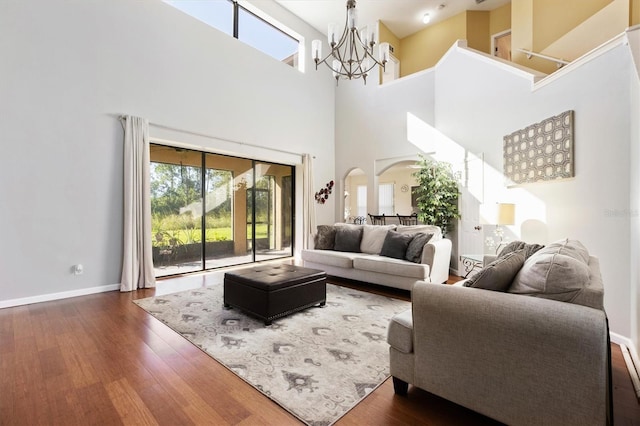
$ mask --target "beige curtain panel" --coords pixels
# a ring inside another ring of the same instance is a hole
[[[147,120],[139,117],[126,116],[120,119],[124,121],[124,238],[121,287],[122,292],[155,286],[155,278],[152,254],[151,222],[150,183],[149,125]]]
[[[311,248],[311,244],[315,232],[316,226],[315,204],[312,159],[311,154],[303,154],[303,221],[304,225],[303,240],[303,248],[306,249]]]

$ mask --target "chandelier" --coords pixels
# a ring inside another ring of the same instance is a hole
[[[311,46],[313,58],[317,69],[319,64],[323,63],[331,69],[337,85],[340,78],[352,80],[362,77],[365,84],[370,71],[378,64],[384,69],[389,57],[389,43],[382,43],[379,48],[379,62],[373,55],[373,48],[377,41],[377,32],[374,26],[359,31],[357,27],[357,13],[355,0],[347,0],[346,6],[347,12],[345,27],[341,37],[336,42],[336,24],[328,24],[328,42],[332,51],[326,57],[322,58],[322,41],[313,39]]]

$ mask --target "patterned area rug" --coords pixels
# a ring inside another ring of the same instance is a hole
[[[173,329],[308,425],[331,425],[389,377],[389,358],[386,334],[389,321],[393,315],[409,308],[408,302],[328,284],[326,308],[314,307],[274,321],[271,326],[265,327],[263,322],[233,309],[223,309],[223,286],[220,284],[205,288],[133,301]]]

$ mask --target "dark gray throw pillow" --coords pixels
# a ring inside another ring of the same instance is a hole
[[[320,250],[332,250],[334,249],[336,230],[334,226],[330,225],[317,225],[317,232],[314,238],[314,248]]]
[[[387,233],[381,251],[379,255],[399,259],[404,259],[409,244],[413,238],[415,234],[404,234],[389,230]]]
[[[515,277],[522,267],[525,261],[525,250],[524,249],[509,253],[504,256],[497,259],[485,267],[465,283],[464,286],[504,292],[508,290]]]
[[[407,248],[405,255],[405,259],[412,262],[416,263],[420,263],[422,258],[422,252],[424,247],[427,243],[434,235],[431,233],[417,233],[410,242]]]
[[[354,228],[343,226],[337,226],[336,229],[334,247],[334,251],[351,252],[360,252],[360,246],[362,235],[362,227]]]

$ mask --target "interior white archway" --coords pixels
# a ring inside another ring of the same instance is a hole
[[[404,159],[387,164],[377,172],[378,214],[393,215],[409,215],[416,212],[416,208],[414,200],[412,196],[412,188],[417,185],[417,181],[413,174],[417,170],[418,159]]]
[[[341,220],[348,223],[353,223],[358,216],[366,216],[366,211],[362,214],[358,210],[358,200],[362,203],[362,199],[363,198],[358,199],[358,187],[360,187],[360,194],[362,198],[362,186],[364,189],[364,205],[366,210],[366,205],[367,181],[367,176],[363,169],[357,167],[353,167],[347,171],[347,173],[341,178],[340,186],[343,195],[340,200]]]

